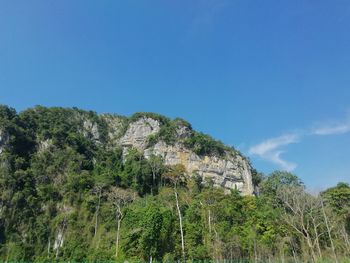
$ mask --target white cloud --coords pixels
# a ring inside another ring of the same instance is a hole
[[[347,116],[344,120],[340,122],[336,122],[325,124],[320,124],[311,129],[303,130],[298,130],[295,132],[277,137],[268,139],[256,145],[252,146],[249,150],[249,154],[258,156],[263,159],[273,163],[285,170],[290,171],[294,170],[297,166],[297,164],[288,161],[282,158],[283,151],[282,148],[287,146],[290,144],[299,142],[303,138],[311,136],[315,136],[338,135],[343,134],[350,133],[350,111]]]
[[[287,134],[278,137],[269,139],[250,148],[249,153],[254,154],[261,155],[274,150],[280,147],[281,146],[286,145],[297,142],[299,137],[295,134]]]
[[[319,127],[312,130],[312,134],[317,135],[329,135],[344,134],[350,132],[350,124],[337,124],[339,125],[327,126]]]
[[[342,121],[336,121],[320,124],[314,127],[315,128],[311,130],[311,135],[318,135],[322,136],[327,135],[336,135],[348,133],[350,132],[350,110]]]
[[[291,171],[295,169],[297,165],[296,164],[283,159],[281,156],[283,152],[281,149],[282,146],[286,146],[293,143],[298,143],[300,135],[296,134],[287,134],[275,138],[271,138],[251,147],[249,151],[249,154],[258,156],[262,158],[278,165],[284,170]]]
[[[281,153],[282,155],[283,151],[275,151],[277,152],[272,152],[270,156],[268,156],[270,161],[271,161],[276,164],[277,164],[282,168],[287,171],[293,171],[297,166],[297,164],[295,163],[290,162],[285,160],[281,158]]]

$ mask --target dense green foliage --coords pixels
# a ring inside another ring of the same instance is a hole
[[[325,201],[329,206],[336,214],[336,215],[344,221],[344,226],[348,234],[349,232],[350,234],[350,212],[349,214],[350,208],[350,185],[346,183],[338,183],[336,187],[332,187],[321,193],[322,196]]]
[[[199,132],[194,131],[191,126],[188,122],[180,118],[176,118],[173,120],[158,114],[152,113],[135,113],[130,119],[131,123],[132,122],[144,117],[147,118],[151,118],[158,121],[161,125],[160,130],[156,134],[150,135],[148,139],[149,143],[149,147],[161,140],[165,142],[170,145],[180,142],[184,144],[184,146],[193,151],[200,156],[208,155],[212,155],[223,156],[226,152],[237,154],[241,154],[233,148],[227,146],[220,141],[214,139],[210,136],[206,134]],[[179,136],[179,130],[185,129],[185,134]]]
[[[210,155],[212,154],[220,156],[224,155],[226,151],[232,151],[233,149],[224,145],[222,142],[214,140],[208,135],[202,133],[196,132],[190,137],[185,140],[185,145],[199,155]]]
[[[182,166],[166,167],[160,157],[152,156],[148,159],[135,149],[131,149],[124,157],[122,149],[106,146],[107,132],[106,123],[95,113],[72,109],[36,107],[18,114],[11,108],[0,106],[0,128],[5,146],[0,156],[0,261],[93,261],[154,260],[170,262],[176,260],[208,260],[241,259],[256,261],[306,262],[313,260],[343,260],[350,255],[350,186],[343,183],[322,193],[322,198],[306,193],[302,183],[295,175],[285,172],[276,172],[265,178],[254,170],[254,182],[260,190],[260,196],[241,196],[236,190],[226,194],[222,189],[214,188],[209,184],[205,185],[197,175],[189,177]],[[173,138],[179,123],[191,130],[191,136],[184,139],[198,154],[222,154],[226,146],[192,130],[189,124],[181,120],[170,120],[157,115],[151,115],[161,122],[164,128],[159,133],[160,139]],[[89,124],[98,126],[98,136],[85,127]],[[299,232],[299,225],[304,223],[310,225],[303,232]],[[183,230],[184,252],[181,245],[181,230]],[[134,120],[146,115],[138,114],[130,119]],[[302,210],[302,214],[294,213],[295,207]]]

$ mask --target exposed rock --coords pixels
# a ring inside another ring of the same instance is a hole
[[[99,143],[100,141],[100,136],[98,126],[96,122],[92,122],[91,120],[87,119],[83,122],[84,131],[83,129],[83,135],[88,138],[93,140],[94,141]]]
[[[221,158],[216,156],[207,156],[201,157],[189,150],[178,144],[171,146],[168,145],[163,142],[159,142],[151,148],[145,150],[145,157],[147,158],[152,154],[159,155],[163,157],[165,164],[169,165],[182,164],[184,165],[187,171],[190,176],[195,173],[201,176],[204,181],[213,180],[215,186],[219,186],[228,189],[237,189],[244,195],[251,195],[253,191],[251,172],[249,165],[240,155],[233,155],[228,153],[225,157]]]
[[[227,152],[223,157],[211,156],[199,156],[192,151],[186,148],[179,142],[174,145],[169,145],[162,141],[158,141],[154,146],[148,148],[148,141],[149,135],[158,133],[160,127],[160,123],[153,119],[144,117],[130,124],[124,136],[121,138],[120,143],[124,148],[125,152],[129,148],[133,147],[144,152],[145,157],[148,158],[153,154],[162,156],[166,165],[183,164],[190,176],[196,173],[204,178],[204,180],[213,180],[215,185],[228,189],[237,189],[244,195],[252,195],[253,189],[250,166],[246,160],[240,155]],[[179,139],[188,137],[191,132],[188,127],[182,126],[177,129],[177,134]]]
[[[191,131],[187,126],[181,125],[176,129],[176,130],[178,138],[182,139],[185,138],[189,137],[191,135]]]
[[[124,147],[133,147],[138,149],[139,150],[144,150],[146,147],[148,143],[148,139],[149,135],[156,134],[160,129],[160,123],[156,120],[155,120],[151,118],[143,117],[130,124],[126,132],[122,138],[120,140],[120,144]]]

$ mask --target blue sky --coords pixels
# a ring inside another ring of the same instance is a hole
[[[190,1],[77,1],[62,0],[58,1],[0,1],[0,103],[7,104],[20,110],[39,104],[47,106],[74,106],[99,112],[111,112],[128,115],[138,111],[158,112],[171,117],[179,116],[191,122],[195,128],[238,148],[251,158],[253,164],[258,170],[268,173],[276,169],[289,169],[299,175],[309,188],[316,191],[343,181],[350,182],[350,4],[347,0],[327,1],[315,1],[307,0],[285,1],[216,0]]]

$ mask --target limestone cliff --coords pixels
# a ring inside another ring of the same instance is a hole
[[[251,195],[253,192],[251,169],[247,160],[236,151],[226,151],[222,156],[212,155],[205,155],[201,156],[186,147],[182,140],[191,136],[191,130],[187,127],[179,124],[176,128],[176,142],[171,145],[165,142],[160,138],[153,146],[148,143],[150,136],[155,135],[161,130],[161,123],[158,121],[149,117],[143,117],[131,123],[130,123],[124,135],[120,138],[119,143],[123,146],[125,154],[130,147],[138,148],[138,150],[143,151],[146,159],[153,154],[162,156],[166,165],[183,164],[190,176],[196,173],[201,176],[205,181],[212,180],[216,186],[222,187],[226,189],[237,189],[244,195]]]

